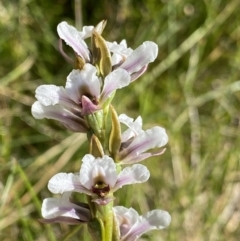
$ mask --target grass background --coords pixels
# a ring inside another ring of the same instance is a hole
[[[72,68],[58,52],[57,24],[64,20],[73,25],[95,25],[103,19],[107,19],[108,23],[103,35],[108,41],[127,39],[128,45],[134,49],[144,41],[151,40],[159,45],[159,55],[155,62],[149,65],[148,71],[139,79],[126,88],[117,92],[113,104],[119,113],[125,113],[135,118],[139,115],[143,117],[145,129],[158,124],[166,128],[170,139],[166,153],[160,157],[148,159],[144,163],[151,171],[150,180],[146,183],[132,187],[125,187],[116,193],[116,204],[134,208],[143,213],[155,208],[168,210],[172,217],[172,224],[164,231],[153,231],[143,236],[142,240],[194,241],[219,240],[238,241],[240,236],[240,169],[239,165],[240,75],[240,0],[161,0],[125,0],[113,1],[77,0],[73,1],[61,0],[52,1],[44,0],[2,0],[0,4],[0,54],[1,58],[0,71],[0,240],[4,241],[27,240],[47,241],[62,240],[89,240],[84,226],[77,227],[57,224],[51,225],[43,225],[36,220],[41,216],[41,203],[43,199],[52,195],[47,189],[47,183],[50,177],[59,172],[73,172],[79,170],[81,159],[87,152],[87,143],[84,135],[66,131],[59,123],[49,120],[35,120],[31,115],[31,106],[35,99],[34,94],[36,87],[42,84],[64,85],[66,77]],[[66,48],[70,55],[72,50]]]

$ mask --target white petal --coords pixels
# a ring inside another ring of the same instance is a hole
[[[123,206],[117,206],[113,207],[113,209],[115,214],[125,218],[128,219],[128,223],[130,223],[132,225],[137,222],[138,218],[139,220],[139,215],[135,209],[131,208],[127,208]]]
[[[130,84],[130,76],[126,70],[122,69],[118,69],[112,72],[105,78],[104,83],[103,89],[101,95],[101,102],[103,102],[110,96],[112,92],[118,89],[120,89]]]
[[[145,73],[148,67],[148,65],[143,66],[139,71],[138,69],[138,71],[131,74],[131,82],[132,82],[141,76],[141,75]]]
[[[111,63],[113,67],[121,65],[125,60],[125,58],[121,55],[114,53],[111,58]]]
[[[42,213],[42,216],[47,219],[50,219],[58,217],[69,217],[74,219],[78,219],[84,221],[89,219],[90,217],[90,213],[88,209],[82,207],[75,204],[71,203],[67,200],[65,200],[61,198],[47,198],[43,200],[42,209],[41,208]]]
[[[129,117],[125,114],[120,114],[118,118],[120,122],[121,123],[125,124],[129,129],[128,129],[122,133],[122,137],[121,138],[123,143],[131,138],[136,136],[143,132],[142,127],[142,119],[140,115],[134,122],[134,119]]]
[[[65,22],[61,22],[57,27],[57,31],[59,35],[59,37],[65,41],[69,46],[73,48],[73,49],[76,53],[87,61],[89,61],[90,60],[89,55],[89,51],[87,46],[83,39],[88,33],[82,33],[72,26],[69,25]]]
[[[116,184],[114,188],[114,190],[116,190],[122,187],[122,186],[131,184],[140,183],[146,182],[149,178],[150,177],[150,173],[148,169],[144,166],[140,164],[136,164],[130,167],[127,167],[122,170],[118,176],[118,179]]]
[[[142,216],[139,217],[138,222],[135,223],[127,234],[123,237],[122,236],[122,241],[133,241],[137,240],[140,236],[149,231],[158,229],[159,230],[165,228],[169,225],[171,221],[171,217],[168,212],[161,210],[155,210],[148,212],[146,215]]]
[[[68,128],[73,131],[80,132],[87,132],[87,127],[85,122],[82,118],[75,115],[71,112],[64,108],[60,105],[51,106],[45,106],[39,103],[39,101],[36,101],[32,106],[31,111],[34,118],[39,119],[47,118],[48,119],[53,119],[61,122]]]
[[[155,43],[150,41],[147,41],[143,43],[143,44],[133,51],[133,52],[120,67],[120,68],[124,68],[126,70],[131,74],[136,72],[138,71],[146,65],[152,62],[156,59],[158,52],[158,47]]]
[[[95,158],[90,154],[86,154],[88,155],[85,155],[82,161],[83,163],[80,170],[80,180],[83,186],[84,185],[87,189],[91,190],[94,185],[96,181],[101,181],[110,186],[110,188],[114,186],[116,182],[117,178],[117,175],[116,166],[112,159],[108,156],[104,155],[103,158]]]
[[[106,41],[108,47],[110,51],[110,52],[118,54],[125,57],[129,56],[133,51],[131,48],[127,48],[127,44],[125,39],[121,41],[119,45],[118,43],[114,41],[115,42],[110,42]]]
[[[82,39],[84,39],[88,38],[92,36],[92,34],[94,27],[92,26],[84,26],[82,32],[80,32]]]
[[[153,210],[147,213],[147,214],[143,216],[143,220],[142,222],[146,221],[150,224],[149,225],[157,229],[161,229],[165,228],[169,225],[171,221],[171,217],[169,213],[165,211],[161,210]]]
[[[118,224],[120,229],[121,237],[123,237],[127,234],[134,224],[138,222],[139,216],[135,209],[131,208],[129,208],[129,209],[122,206],[116,206],[112,208],[117,219]]]
[[[125,59],[134,51],[130,48],[127,48],[127,45],[126,40],[122,40],[118,45],[117,42],[107,42],[106,40],[107,45],[109,49],[113,54],[111,58],[112,67],[113,66],[118,65],[125,61]]]
[[[68,75],[65,89],[67,94],[75,103],[79,103],[81,100],[82,95],[84,95],[88,97],[99,97],[100,95],[100,81],[96,75],[97,71],[95,67],[93,65],[89,64],[85,64],[83,69],[81,70],[74,70]]]
[[[137,129],[142,129],[142,119],[140,115],[134,122],[134,119],[129,117],[125,114],[120,114],[118,118],[120,122],[124,124],[130,128],[134,130],[136,129],[139,130]]]
[[[73,107],[75,104],[67,95],[64,88],[62,87],[57,86],[53,85],[41,85],[36,89],[36,93],[35,96],[42,105],[46,106],[60,104],[67,107]]]
[[[36,93],[35,96],[41,104],[45,105],[46,106],[50,105],[54,105],[58,103],[60,98],[59,92],[64,91],[61,87],[53,85],[41,85],[36,89]]]
[[[127,163],[121,163],[124,164],[131,164],[139,162],[146,159],[150,157],[162,155],[165,152],[166,148],[162,149],[161,149],[157,151],[147,152],[140,154],[134,157],[130,157],[132,158],[128,160]]]
[[[86,191],[82,184],[80,183],[79,176],[75,175],[72,173],[66,174],[68,173],[59,173],[55,175],[49,180],[48,187],[48,189],[54,194],[67,192],[74,191],[82,193],[86,193]]]
[[[168,137],[164,128],[162,128],[157,126],[152,128],[151,128],[140,134],[136,137],[128,147],[121,152],[120,153],[122,163],[127,163],[138,156],[139,155],[150,149],[157,148],[164,146],[168,141]]]

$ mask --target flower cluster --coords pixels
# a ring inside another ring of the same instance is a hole
[[[124,114],[118,115],[111,103],[116,90],[126,87],[145,72],[149,63],[153,62],[157,58],[158,48],[156,44],[150,41],[146,41],[135,50],[128,48],[125,39],[119,43],[106,41],[101,35],[107,21],[102,21],[96,27],[90,26],[84,27],[81,32],[64,22],[60,23],[57,28],[60,39],[60,51],[67,61],[74,65],[72,72],[67,76],[65,87],[53,85],[41,85],[36,90],[36,101],[32,106],[32,115],[37,119],[47,118],[56,120],[62,123],[65,127],[74,132],[86,133],[90,144],[90,152],[83,157],[79,173],[58,173],[49,180],[48,189],[54,194],[60,194],[61,198],[45,198],[42,207],[42,222],[49,223],[62,222],[70,224],[76,224],[87,223],[90,233],[94,240],[113,240],[132,241],[136,240],[144,233],[153,229],[162,229],[169,225],[171,218],[167,211],[153,210],[140,217],[133,208],[128,209],[124,207],[112,207],[115,198],[114,193],[119,189],[126,185],[146,182],[150,176],[149,170],[143,165],[138,163],[150,157],[163,154],[164,150],[163,146],[168,142],[168,137],[164,128],[156,126],[147,130],[142,130],[142,120],[140,116],[135,120]],[[72,192],[85,194],[89,203],[82,203],[74,201],[71,197]],[[66,54],[62,47],[62,40],[74,50],[74,60]],[[107,125],[107,117],[110,111],[111,117],[111,127]],[[91,47],[84,41],[91,37]],[[125,131],[121,131],[124,124]]]

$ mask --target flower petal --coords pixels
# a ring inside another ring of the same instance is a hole
[[[89,209],[69,202],[69,201],[62,198],[47,198],[43,200],[42,209],[42,215],[45,219],[49,219],[56,218],[61,216],[64,217],[68,217],[73,219],[77,219],[83,221],[89,221],[91,217],[91,214]]]
[[[94,185],[96,180],[100,180],[111,187],[115,185],[117,179],[117,175],[116,166],[112,159],[109,156],[105,155],[101,158],[95,158],[90,154],[86,154],[82,160],[83,163],[80,170],[80,180],[83,186],[84,185],[87,189],[91,190]]]
[[[135,223],[127,234],[123,237],[122,236],[122,241],[134,241],[136,240],[145,233],[151,230],[159,229],[158,230],[165,228],[169,225],[171,221],[171,217],[168,212],[161,210],[152,210],[145,215],[139,217],[138,222]]]
[[[81,183],[78,175],[74,175],[73,173],[66,174],[68,173],[59,173],[55,175],[49,180],[48,187],[48,189],[53,193],[55,194],[60,193],[69,192],[73,191],[82,193],[91,194],[91,192],[86,189]]]
[[[122,170],[118,176],[117,182],[114,188],[114,192],[115,191],[125,185],[133,184],[137,183],[141,183],[146,182],[149,178],[150,177],[150,173],[148,169],[144,165],[138,164],[136,164],[130,167],[127,167]]]
[[[101,102],[103,102],[110,96],[112,92],[118,89],[120,89],[130,84],[130,76],[126,70],[122,69],[118,69],[108,74],[110,75],[107,75],[104,81],[104,84],[103,89],[101,95]]]
[[[146,159],[150,157],[162,155],[165,152],[166,148],[162,149],[161,149],[157,151],[143,153],[139,155],[134,158],[131,158],[131,160],[129,160],[127,164],[131,164],[139,162]]]
[[[136,72],[131,74],[131,82],[132,82],[138,78],[143,74],[146,72],[148,65],[143,66],[140,70],[139,70]]]
[[[108,47],[110,51],[110,52],[118,54],[126,57],[130,55],[133,51],[132,49],[127,47],[127,43],[125,39],[124,39],[118,44],[115,40],[114,42],[110,42],[106,41]]]
[[[90,53],[86,44],[83,38],[90,35],[91,30],[91,26],[90,28],[85,28],[83,32],[84,33],[79,32],[77,29],[72,26],[68,25],[67,22],[61,22],[57,27],[57,31],[59,35],[59,37],[65,41],[70,47],[72,47],[75,52],[84,59],[88,62],[90,61],[90,56],[89,58]]]
[[[93,33],[94,26],[84,26],[82,32],[80,32],[82,39],[84,39],[88,38],[92,36],[92,31]]]
[[[38,87],[35,92],[36,92],[35,96],[42,105],[46,106],[60,104],[68,108],[79,108],[76,104],[76,103],[71,100],[68,96],[64,88],[62,87],[57,86],[53,85],[42,85]]]
[[[141,154],[150,149],[157,148],[164,146],[168,141],[168,137],[164,128],[162,128],[157,126],[152,128],[151,128],[140,134],[136,137],[128,147],[120,152],[119,159],[119,161],[120,159],[122,164],[128,164],[133,159],[134,159]]]
[[[131,74],[132,74],[140,70],[146,65],[147,65],[155,60],[157,56],[158,52],[158,47],[155,43],[150,41],[147,41],[145,42],[132,52],[132,53],[120,67],[126,70]]]
[[[127,48],[127,45],[126,40],[122,40],[118,45],[117,42],[106,42],[109,49],[113,54],[111,60],[112,66],[118,65],[122,63],[133,51],[131,48]]]
[[[84,95],[90,98],[91,97],[99,97],[100,95],[100,82],[96,74],[97,72],[96,68],[93,65],[89,64],[85,64],[83,69],[81,70],[74,70],[68,75],[66,85],[65,87],[67,95],[76,103],[79,104],[80,100],[81,102],[81,97]]]
[[[39,119],[47,118],[48,119],[53,119],[61,122],[62,123],[69,129],[76,132],[83,132],[83,133],[87,132],[88,128],[84,119],[75,115],[74,114],[63,107],[59,105],[51,106],[52,105],[48,106],[41,105],[39,101],[36,101],[32,106],[31,111],[34,118]]]
[[[36,92],[35,96],[41,104],[46,105],[44,106],[54,105],[59,103],[60,96],[60,92],[64,92],[64,91],[63,87],[61,87],[53,85],[42,85],[38,87],[35,92]]]
[[[122,138],[122,142],[125,142],[131,138],[136,136],[145,131],[142,130],[142,119],[140,115],[134,122],[134,119],[129,117],[125,114],[120,114],[118,118],[121,123],[126,125],[129,129],[128,129],[122,133],[121,140]]]
[[[123,237],[127,234],[134,224],[138,222],[139,216],[139,215],[136,210],[132,208],[128,208],[121,206],[114,206],[113,209],[115,215],[120,229],[121,237]]]

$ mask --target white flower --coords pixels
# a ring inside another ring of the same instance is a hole
[[[122,133],[121,140],[121,147],[117,157],[118,161],[122,164],[130,164],[134,163],[139,162],[149,157],[154,156],[161,155],[166,149],[158,149],[165,145],[168,141],[168,137],[164,128],[157,126],[147,130],[146,131],[142,130],[142,118],[139,116],[135,121],[131,118],[124,114],[119,115],[119,121],[128,127],[128,129]],[[147,152],[149,149],[159,148],[156,150],[151,152]]]
[[[44,223],[57,223],[55,222],[61,223],[74,224],[78,224],[82,222],[86,222],[90,221],[92,217],[91,214],[88,204],[76,202],[76,203],[69,200],[71,193],[64,193],[61,198],[47,198],[43,200],[42,209],[41,208],[43,219],[39,220]]]
[[[61,122],[72,131],[87,132],[88,128],[83,116],[93,113],[99,110],[107,99],[108,99],[115,90],[124,87],[130,83],[130,77],[126,70],[120,69],[115,70],[105,77],[103,87],[101,88],[102,79],[96,75],[97,71],[93,65],[89,64],[85,64],[83,70],[74,70],[68,75],[65,88],[53,85],[42,85],[37,88],[35,97],[39,100],[35,102],[32,107],[32,115],[37,119],[48,118],[57,120]]]
[[[153,62],[156,58],[158,53],[158,47],[155,43],[151,41],[147,41],[140,45],[137,49],[133,50],[131,48],[127,48],[127,45],[125,39],[118,44],[116,42],[110,43],[112,42],[107,42],[110,52],[112,52],[113,53],[112,58],[112,63],[113,67],[118,68],[122,68],[128,71],[131,76],[131,81],[135,80],[145,72],[149,63]]]
[[[61,173],[57,174],[50,179],[48,186],[49,190],[53,193],[78,192],[93,196],[93,201],[99,204],[104,205],[108,203],[113,200],[112,193],[114,192],[123,186],[136,183],[141,183],[147,181],[150,175],[149,171],[145,166],[138,164],[125,168],[118,174],[115,163],[109,156],[105,155],[101,158],[96,158],[90,154],[84,156],[79,174],[68,173]]]
[[[157,229],[161,229],[165,228],[169,225],[171,221],[171,217],[168,212],[161,210],[153,210],[142,216],[139,216],[139,215],[136,210],[132,208],[128,209],[124,207],[120,206],[118,206],[113,208],[117,222],[119,226],[120,231],[121,241],[134,241],[138,239],[141,235],[151,230]]]

